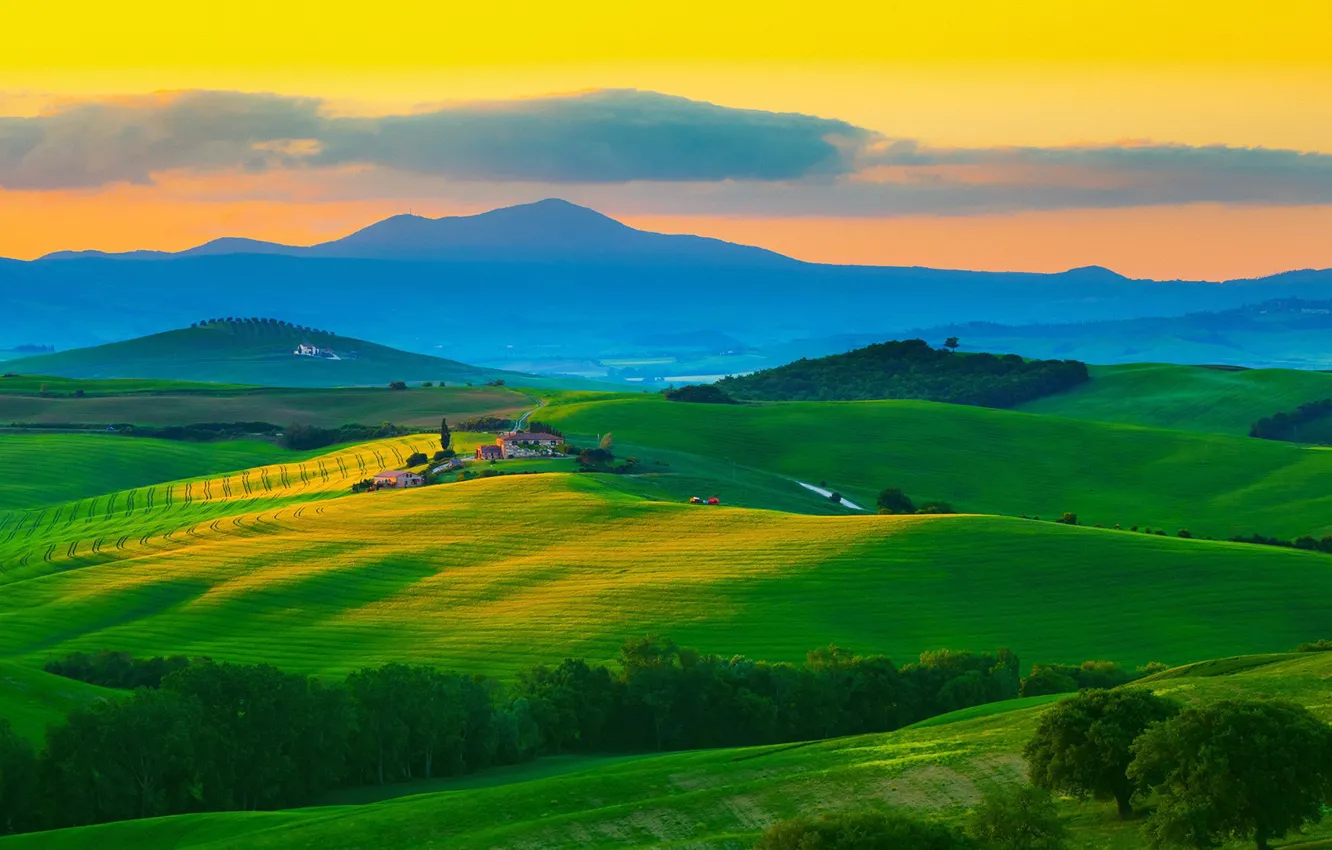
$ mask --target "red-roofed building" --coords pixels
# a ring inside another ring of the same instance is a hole
[[[374,476],[373,481],[376,486],[382,488],[407,488],[421,486],[424,482],[423,476],[406,471],[383,471]]]
[[[477,447],[475,454],[476,459],[481,460],[498,460],[503,459],[505,455],[503,448],[499,445],[482,445]]]

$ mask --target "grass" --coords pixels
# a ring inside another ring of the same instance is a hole
[[[85,707],[100,699],[117,699],[122,693],[47,673],[41,670],[0,660],[0,716],[9,721],[16,732],[34,742],[42,741],[48,726],[61,722],[71,711]]]
[[[505,677],[530,664],[577,656],[606,661],[629,636],[656,631],[706,651],[788,661],[829,642],[906,661],[924,649],[1013,647],[1027,661],[1077,662],[1096,656],[1138,665],[1152,660],[1179,663],[1248,652],[1283,651],[1320,633],[1332,614],[1332,558],[1293,550],[1150,536],[999,517],[822,517],[647,501],[615,489],[616,479],[581,475],[512,475],[409,491],[344,496],[346,485],[394,447],[371,443],[322,460],[330,479],[288,465],[285,488],[278,468],[229,478],[230,496],[218,480],[190,487],[157,488],[151,507],[142,490],[130,510],[125,499],[62,519],[33,520],[0,548],[0,655],[37,665],[53,654],[110,648],[146,655],[179,653],[276,664],[287,669],[336,674],[365,665],[403,659]]]
[[[1020,408],[1029,412],[1138,425],[1245,436],[1254,421],[1281,411],[1289,411],[1306,402],[1332,397],[1332,373],[1287,369],[1220,370],[1205,367],[1164,364],[1135,364],[1091,367],[1092,381],[1076,389],[1026,404]]]
[[[40,508],[115,491],[229,470],[236,470],[288,458],[298,459],[308,455],[289,452],[271,443],[259,441],[235,441],[207,444],[96,434],[0,434],[0,467],[8,471],[0,478],[0,528],[13,517],[5,512]]]
[[[21,375],[12,373],[0,379],[0,395],[7,394],[71,396],[80,391],[87,397],[173,393],[210,393],[252,390],[256,388],[240,385],[149,379],[85,379],[40,375]]]
[[[502,379],[534,386],[586,385],[590,382],[552,379],[472,366],[456,361],[398,350],[367,341],[273,325],[225,323],[170,331],[115,343],[7,361],[6,371],[73,378],[127,378],[176,380],[287,387],[315,387],[365,385],[380,386],[394,380],[473,383]],[[293,351],[299,342],[332,349],[345,359],[335,360],[294,356]]]
[[[1332,476],[1332,451],[1285,443],[961,406],[908,401],[799,403],[725,406],[667,402],[656,394],[601,399],[574,396],[545,407],[540,416],[579,440],[612,431],[618,452],[652,463],[658,450],[686,454],[711,464],[720,496],[729,498],[725,482],[728,461],[785,478],[827,484],[863,506],[872,506],[880,489],[896,485],[918,501],[945,500],[963,511],[1053,518],[1071,510],[1086,524],[1142,526],[1220,538],[1257,532],[1285,537],[1332,534],[1332,497],[1321,484]]]
[[[162,426],[214,422],[271,422],[279,425],[304,424],[330,428],[347,423],[375,424],[386,420],[402,425],[438,427],[441,417],[457,421],[490,416],[512,418],[535,406],[529,394],[507,388],[487,387],[412,387],[404,391],[376,388],[238,388],[187,384],[188,391],[168,382],[120,381],[71,381],[48,385],[48,394],[0,391],[0,422],[89,425],[116,423]],[[132,387],[160,385],[158,390],[116,388],[126,384]],[[85,390],[85,397],[75,397],[69,386]]]
[[[236,813],[175,817],[0,839],[2,850],[68,850],[106,846],[166,847],[214,850],[245,848],[581,848],[652,846],[712,849],[748,847],[762,828],[778,818],[850,805],[892,806],[912,809],[956,823],[987,787],[1019,780],[1022,768],[1020,750],[1034,728],[1043,706],[1003,706],[1009,709],[941,725],[801,745],[701,751],[588,765],[586,769],[549,775],[516,773],[507,784],[414,796],[374,804],[264,813]],[[1170,695],[1188,701],[1209,701],[1238,693],[1277,696],[1302,702],[1324,718],[1332,718],[1325,682],[1332,673],[1332,656],[1295,660],[1224,679],[1181,679]],[[1136,823],[1119,823],[1108,803],[1060,800],[1060,810],[1072,825],[1074,850],[1138,850],[1143,842]],[[1332,824],[1325,823],[1307,834],[1276,845],[1315,848],[1332,837]]]

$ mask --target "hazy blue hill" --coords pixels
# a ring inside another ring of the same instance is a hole
[[[400,215],[338,240],[304,249],[240,239],[220,239],[175,256],[149,253],[121,256],[68,254],[33,262],[0,264],[0,347],[24,342],[80,347],[159,332],[210,315],[277,315],[403,348],[470,362],[500,363],[584,359],[631,351],[642,338],[715,331],[754,349],[838,335],[859,335],[862,343],[911,335],[914,330],[982,321],[1013,325],[1064,325],[1055,344],[1077,342],[1082,331],[1070,325],[1228,309],[1274,298],[1332,299],[1332,271],[1292,273],[1256,281],[1208,282],[1131,280],[1097,266],[1050,274],[966,272],[920,268],[834,266],[803,263],[760,249],[691,236],[673,236],[640,231],[572,203],[552,200],[470,216],[433,219]],[[1215,363],[1209,341],[1186,340],[1168,359]],[[1038,356],[1104,360],[1089,352],[1031,351]],[[998,338],[983,347],[1029,353]]]
[[[6,361],[6,371],[74,378],[147,378],[293,387],[320,386],[383,385],[396,380],[478,384],[501,379],[519,385],[551,384],[551,379],[476,367],[455,361],[401,351],[367,341],[283,325],[232,322],[180,329],[111,344]],[[332,350],[341,358],[336,360],[294,355],[294,350],[300,342]]]

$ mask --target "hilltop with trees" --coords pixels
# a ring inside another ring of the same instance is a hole
[[[815,359],[804,359],[779,367],[721,380],[717,386],[728,395],[740,400],[807,401],[913,399],[1005,408],[1070,389],[1089,380],[1087,364],[1070,360],[1027,360],[1016,355],[958,354],[953,349],[958,340],[950,338],[943,349],[937,349],[920,339],[879,343],[846,353]]]

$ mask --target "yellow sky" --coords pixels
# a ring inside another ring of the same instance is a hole
[[[0,115],[31,116],[65,100],[197,88],[274,92],[325,97],[340,112],[385,113],[459,100],[524,97],[601,88],[641,88],[737,107],[809,113],[941,146],[1109,144],[1128,140],[1276,148],[1332,153],[1332,4],[1326,1],[1218,2],[1125,0],[814,4],[782,2],[558,3],[318,2],[76,0],[62,4],[10,4],[0,28]],[[1326,206],[1205,213],[1187,206],[1153,210],[869,220],[661,217],[639,221],[752,241],[812,259],[1040,269],[1064,263],[1068,246],[1080,246],[1073,266],[1108,259],[1135,273],[1225,276],[1306,264],[1332,265],[1332,252],[1297,241],[1327,225]],[[208,201],[147,187],[109,187],[100,191],[0,192],[0,255],[29,257],[60,248],[180,247],[225,233],[304,242],[339,235],[402,206],[391,198],[360,201]],[[1172,252],[1149,235],[1160,227],[1194,235]],[[434,214],[476,211],[440,200]]]

